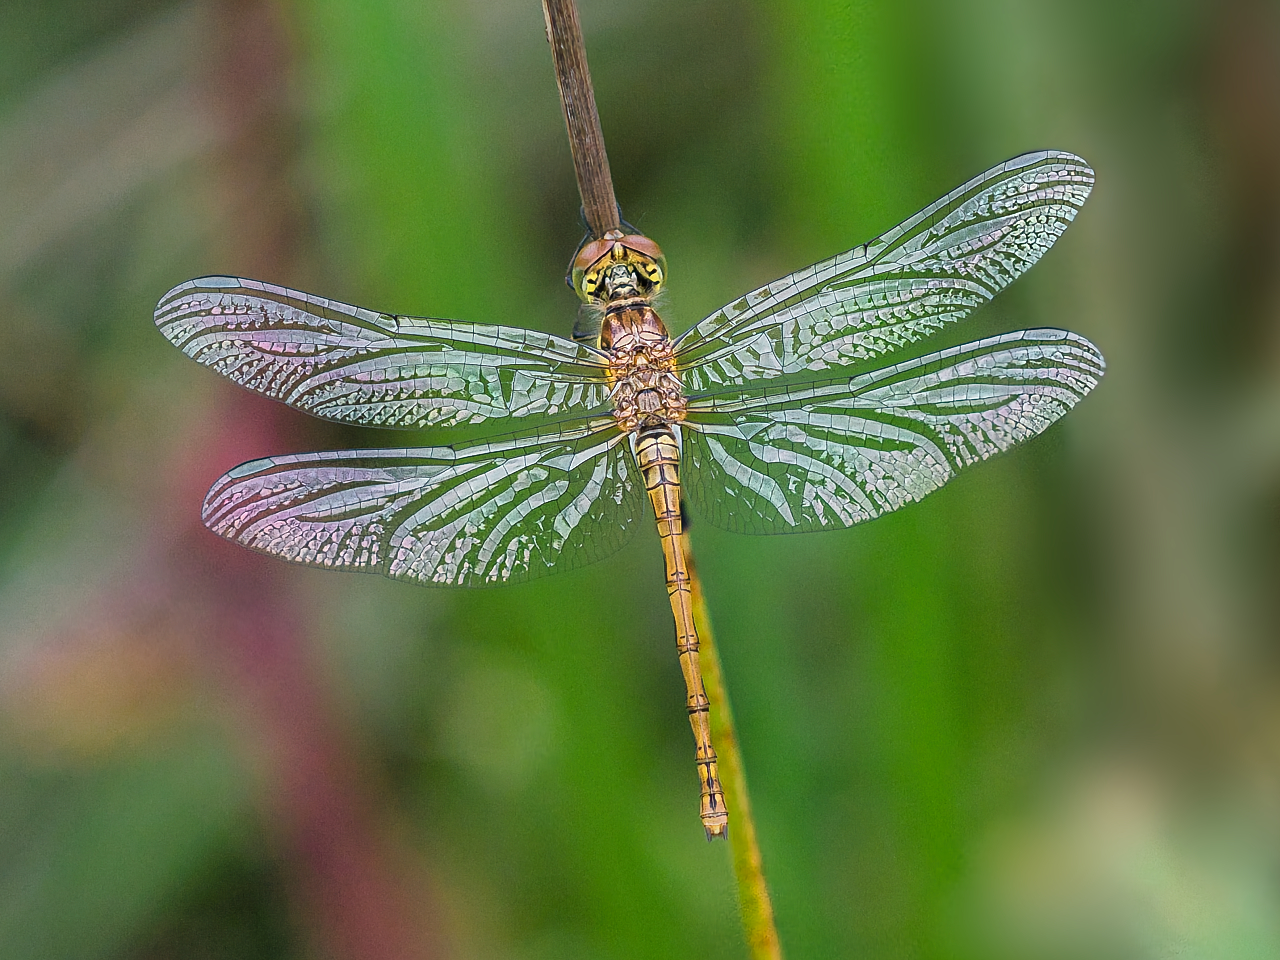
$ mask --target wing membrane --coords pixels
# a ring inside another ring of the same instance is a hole
[[[256,281],[229,277],[208,277],[178,285],[160,300],[155,321],[165,336],[191,357],[241,385],[320,417],[368,426],[413,428],[478,423],[501,416],[599,414],[608,404],[601,353],[554,336],[516,328],[392,316]]]
[[[375,572],[424,583],[471,586],[531,579],[549,572],[554,563],[566,568],[584,565],[612,554],[629,540],[645,495],[624,436],[610,419],[564,429],[552,435],[509,439],[463,447],[347,451],[270,458],[244,464],[225,475],[210,490],[201,513],[208,528],[247,547],[291,561],[334,569]]]
[[[1039,152],[1012,159],[973,179],[876,240],[760,288],[703,320],[676,341],[685,390],[697,394],[747,380],[847,366],[920,339],[947,323],[962,318],[1030,267],[1066,229],[1092,189],[1093,172],[1082,159],[1067,153]]]
[[[949,349],[849,379],[786,388],[757,381],[748,389],[709,396],[691,403],[684,443],[684,489],[699,513],[718,526],[744,533],[778,533],[847,526],[891,511],[936,490],[964,466],[987,457],[1041,431],[1062,416],[1096,385],[1105,368],[1101,354],[1087,340],[1065,331],[1041,329],[1016,332]]]

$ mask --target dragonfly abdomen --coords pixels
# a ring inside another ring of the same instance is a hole
[[[687,693],[687,707],[695,742],[695,757],[700,783],[700,816],[709,839],[726,836],[728,819],[710,732],[709,702],[704,689],[699,662],[699,642],[692,612],[692,597],[688,564],[682,548],[682,523],[680,505],[680,448],[672,425],[664,423],[641,428],[636,435],[635,453],[654,512],[664,556],[667,588],[675,622],[677,648]]]

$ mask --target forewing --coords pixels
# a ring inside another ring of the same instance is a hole
[[[628,540],[645,496],[625,436],[608,420],[545,435],[451,448],[346,451],[270,458],[241,465],[220,479],[209,491],[202,513],[205,524],[215,532],[252,549],[296,562],[333,569],[379,572],[394,578],[437,584],[471,586],[533,579],[559,567],[581,566],[612,554]]]
[[[154,317],[163,334],[189,356],[243,386],[320,417],[368,426],[414,428],[478,423],[495,418],[531,415],[599,414],[609,404],[602,355],[590,348],[550,335],[517,328],[393,316],[256,281],[230,277],[206,277],[176,286],[160,300]]]
[[[1038,433],[1062,416],[1096,385],[1104,370],[1103,357],[1090,342],[1070,332],[1043,329],[1015,332],[942,351],[853,378],[795,387],[772,387],[766,383],[703,398],[691,404],[684,443],[684,489],[698,512],[716,525],[744,533],[777,533],[849,526],[920,499],[946,482],[960,469]]]
[[[1039,152],[1012,159],[973,179],[876,240],[756,290],[704,319],[677,340],[677,360],[687,392],[701,393],[748,380],[847,366],[919,340],[988,300],[1038,260],[1068,226],[1092,189],[1093,172],[1081,158],[1066,153]]]

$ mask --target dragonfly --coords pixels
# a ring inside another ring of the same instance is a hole
[[[653,306],[668,277],[659,245],[639,233],[616,230],[583,243],[571,266],[570,281],[592,317],[593,343],[525,329],[386,314],[251,279],[209,276],[177,285],[160,300],[154,318],[164,335],[190,357],[244,387],[321,418],[369,427],[414,429],[490,425],[483,439],[438,446],[350,450],[268,457],[234,467],[212,486],[202,506],[202,520],[215,533],[264,554],[327,569],[374,572],[424,584],[471,586],[522,581],[600,560],[624,546],[644,517],[656,521],[695,746],[700,818],[708,839],[726,836],[729,820],[713,747],[692,607],[682,508],[731,532],[769,534],[844,528],[922,499],[964,468],[1045,430],[1092,390],[1105,371],[1102,353],[1082,336],[1059,329],[1025,329],[878,366],[874,361],[929,337],[986,302],[1038,260],[1070,224],[1093,188],[1094,171],[1071,153],[1044,151],[1009,159],[971,180],[876,239],[747,293],[673,338]]]

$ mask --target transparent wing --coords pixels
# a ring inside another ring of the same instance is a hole
[[[387,315],[257,281],[228,277],[208,277],[183,283],[169,291],[157,305],[155,321],[165,336],[188,355],[239,384],[320,417],[368,426],[413,428],[477,423],[499,417],[601,413],[609,404],[602,355],[591,348],[549,335],[521,329]]]
[[[987,457],[1041,431],[1062,416],[1096,385],[1104,370],[1103,357],[1089,341],[1066,331],[1041,329],[1011,333],[949,349],[849,379],[788,387],[758,381],[749,389],[705,397],[691,403],[684,442],[684,491],[699,513],[718,526],[744,533],[778,533],[847,526],[889,512],[940,487],[964,466]]]
[[[1067,153],[1039,152],[1012,159],[973,179],[876,240],[763,287],[707,317],[676,340],[677,357],[686,391],[696,394],[753,379],[846,366],[919,340],[947,323],[961,318],[1028,269],[1066,229],[1092,189],[1093,172],[1082,159]]]
[[[425,583],[469,586],[528,580],[545,574],[557,563],[564,568],[580,566],[612,554],[629,539],[645,495],[625,437],[610,419],[542,435],[459,447],[348,451],[269,458],[240,465],[213,485],[201,511],[208,528],[251,549],[296,562],[333,569],[379,572],[395,578]]]

